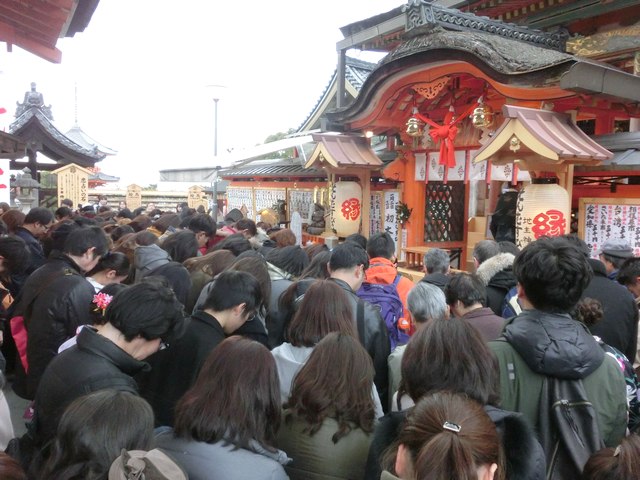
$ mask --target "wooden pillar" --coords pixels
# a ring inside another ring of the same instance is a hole
[[[640,76],[640,52],[636,51],[634,57],[634,65],[633,72],[635,76]],[[629,132],[635,132],[640,131],[640,118],[630,118],[630,123]]]
[[[362,205],[361,222],[360,233],[369,239],[369,234],[371,202],[370,200],[371,194],[371,188],[370,184],[371,174],[370,170],[365,170],[359,177],[362,187]]]
[[[408,207],[413,209],[410,219],[406,224],[407,232],[407,242],[408,246],[415,246],[424,245],[425,213],[425,206],[426,186],[424,182],[414,180],[415,162],[415,156],[411,151],[406,154],[407,161],[405,165],[405,179],[403,196],[404,200]]]
[[[574,171],[574,164],[566,164],[565,167],[566,167],[563,171],[559,171],[557,174],[559,181],[559,185],[563,187],[567,191],[569,200],[569,211],[571,210],[572,198],[573,183]]]

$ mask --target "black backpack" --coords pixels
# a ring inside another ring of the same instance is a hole
[[[546,377],[543,384],[539,414],[539,430],[540,440],[547,459],[547,480],[555,480],[576,479],[581,477],[584,466],[591,455],[604,447],[604,443],[599,430],[596,411],[587,397],[582,380],[567,380],[550,377]]]

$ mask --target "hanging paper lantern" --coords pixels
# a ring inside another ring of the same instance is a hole
[[[556,179],[533,179],[533,183],[525,187],[518,196],[516,215],[516,244],[521,249],[533,241],[543,236],[560,236],[569,232],[571,215],[568,191],[555,183]]]
[[[344,181],[334,183],[332,199],[332,211],[333,227],[339,237],[345,237],[355,233],[359,233],[361,220],[362,200],[362,190],[358,182]]]

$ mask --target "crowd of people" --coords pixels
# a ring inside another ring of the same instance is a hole
[[[54,212],[38,206],[25,214],[7,208],[0,218],[0,278],[2,333],[2,380],[27,401],[25,433],[16,436],[5,397],[0,400],[0,479],[312,479],[399,479],[530,480],[543,479],[640,479],[640,410],[637,351],[640,262],[624,239],[611,239],[596,253],[575,235],[537,239],[520,251],[511,241],[481,240],[473,250],[474,272],[453,271],[447,251],[432,247],[424,256],[424,278],[416,282],[398,272],[395,243],[388,233],[349,236],[331,250],[322,244],[301,245],[292,230],[243,218],[240,211],[231,211],[219,225],[209,215],[182,204],[169,213],[150,206],[131,213],[124,204],[112,209],[104,197],[97,206],[76,211],[68,203]]]

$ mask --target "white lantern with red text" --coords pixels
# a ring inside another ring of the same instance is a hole
[[[357,182],[347,181],[338,181],[333,185],[332,198],[332,227],[336,232],[339,237],[345,237],[355,233],[359,233],[360,229],[362,204],[362,191],[361,187]]]
[[[521,249],[530,243],[543,236],[560,236],[569,232],[571,216],[569,195],[567,191],[556,183],[556,179],[533,179],[531,184],[526,186],[520,193],[518,197],[516,213],[516,244]]]

